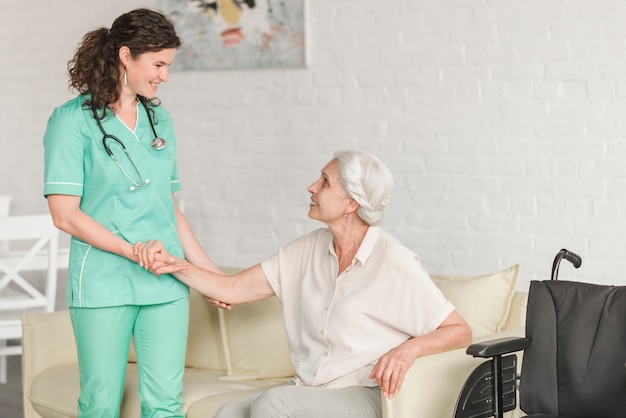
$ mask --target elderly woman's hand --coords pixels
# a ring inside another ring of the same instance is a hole
[[[150,271],[157,276],[162,274],[173,273],[186,269],[188,266],[188,262],[172,255],[167,252],[161,242],[156,240],[150,240],[145,242],[138,242],[134,244],[133,249],[134,254],[138,257],[138,262],[140,266]]]
[[[207,301],[216,307],[227,310],[231,310],[234,305],[230,304],[220,301],[205,296],[205,300]]]
[[[376,379],[382,393],[385,398],[391,399],[400,389],[407,371],[411,366],[415,359],[415,355],[406,344],[401,344],[383,355],[378,361],[374,367],[369,377]]]

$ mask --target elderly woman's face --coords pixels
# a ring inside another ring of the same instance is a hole
[[[311,194],[311,200],[309,212],[309,218],[319,220],[328,223],[344,217],[350,199],[341,184],[337,167],[337,162],[333,159],[322,169],[320,178],[309,186],[308,190]]]

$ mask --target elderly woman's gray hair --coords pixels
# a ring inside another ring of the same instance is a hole
[[[367,153],[349,150],[334,152],[334,157],[337,161],[337,167],[341,183],[349,196],[359,204],[357,214],[367,225],[379,225],[383,218],[384,209],[389,203],[393,186],[393,178],[388,168],[376,157]]]

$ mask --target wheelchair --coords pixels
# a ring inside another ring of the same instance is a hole
[[[581,257],[563,248],[555,257],[550,280],[532,281],[529,290],[525,338],[504,338],[471,345],[467,350],[468,355],[488,359],[472,372],[465,383],[456,405],[455,418],[502,418],[504,413],[517,409],[518,396],[520,408],[528,417],[547,418],[626,418],[626,287],[557,280],[560,261],[565,259],[578,268],[581,264]],[[523,351],[523,362],[518,376],[518,361],[516,352]]]

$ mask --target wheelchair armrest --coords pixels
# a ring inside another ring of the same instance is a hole
[[[487,358],[518,351],[523,350],[528,347],[530,341],[528,338],[512,337],[506,337],[473,344],[467,348],[466,353],[475,357]]]

